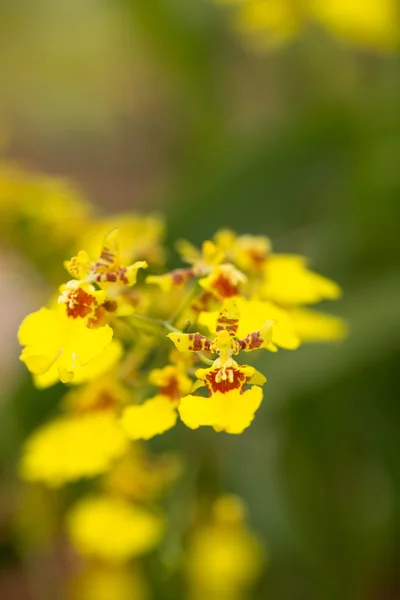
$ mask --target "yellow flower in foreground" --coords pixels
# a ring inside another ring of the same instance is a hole
[[[74,385],[96,380],[104,374],[108,372],[118,363],[122,356],[123,350],[121,343],[117,340],[113,340],[104,349],[102,353],[97,356],[86,365],[76,365],[75,367],[73,380],[71,381]],[[52,386],[60,380],[58,372],[58,366],[56,361],[44,375],[33,375],[35,386],[40,389],[46,388]]]
[[[227,393],[215,392],[208,398],[190,395],[183,398],[178,409],[182,420],[190,429],[196,429],[201,426],[209,426],[213,427],[215,431],[224,431],[231,434],[239,434],[251,424],[255,414],[261,403],[263,395],[261,387],[254,386],[242,393],[239,389],[232,389]]]
[[[89,329],[81,319],[69,319],[61,307],[57,309],[51,309],[43,308],[38,311],[27,316],[22,323],[18,333],[19,343],[25,347],[21,352],[20,360],[25,363],[29,371],[36,375],[45,375],[52,367],[56,368],[59,379],[64,383],[72,381],[77,368],[88,365],[92,360],[100,355],[111,341],[113,333],[112,329],[107,325],[96,329]]]
[[[232,357],[242,351],[248,352],[262,348],[267,348],[271,342],[273,321],[266,321],[259,330],[251,332],[243,339],[237,338],[240,313],[235,299],[226,300],[217,318],[216,335],[212,341],[199,333],[185,334],[179,332],[167,334],[178,350],[195,352],[206,351],[219,355],[209,369],[197,369],[196,374],[198,381],[193,388],[196,389],[204,385],[208,392],[209,398],[191,395],[182,398],[178,409],[181,418],[186,425],[193,429],[203,425],[211,426],[217,431],[224,431],[234,434],[240,433],[249,426],[262,400],[262,391],[257,385],[264,385],[266,378],[249,365],[239,365]],[[245,386],[255,383],[256,385],[245,391]]]
[[[134,505],[123,499],[110,496],[95,496],[85,498],[76,504],[67,516],[67,529],[72,543],[80,555],[100,558],[112,562],[122,562],[150,551],[159,543],[162,533],[162,522],[160,518],[144,508]]]
[[[61,486],[69,481],[85,477],[94,477],[106,471],[116,459],[123,455],[128,449],[128,441],[114,416],[106,410],[85,415],[60,417],[37,430],[29,437],[24,447],[20,468],[21,476],[28,481],[41,481],[53,487]]]
[[[341,289],[336,283],[308,269],[306,258],[297,255],[272,254],[267,264],[265,271],[265,282],[261,292],[262,297],[284,306],[289,306],[314,303],[327,299],[338,299],[341,295]]]

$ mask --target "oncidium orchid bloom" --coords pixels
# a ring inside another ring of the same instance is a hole
[[[212,426],[215,431],[223,431],[234,434],[240,433],[249,426],[262,400],[262,391],[260,386],[266,382],[266,378],[250,365],[240,365],[232,358],[242,351],[248,352],[262,348],[267,348],[272,336],[273,321],[266,321],[261,329],[251,333],[241,340],[236,338],[239,320],[239,313],[236,302],[232,299],[225,302],[217,318],[216,336],[212,341],[199,333],[171,333],[167,335],[180,351],[200,352],[205,351],[219,355],[210,368],[197,370],[195,374],[198,380],[195,389],[205,386],[208,393],[208,398],[192,395],[185,396],[181,399],[178,410],[182,420],[188,427],[195,429],[201,426]],[[247,384],[255,384],[251,388],[244,390]]]

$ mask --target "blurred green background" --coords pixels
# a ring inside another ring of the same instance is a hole
[[[400,412],[397,380],[400,361],[400,67],[398,54],[362,48],[333,39],[316,26],[307,28],[290,44],[255,54],[232,28],[226,9],[201,0],[85,0],[41,0],[34,3],[6,0],[0,6],[0,132],[4,157],[41,172],[69,178],[93,201],[107,210],[164,210],[168,219],[171,266],[177,262],[171,244],[181,236],[200,243],[221,226],[272,237],[275,250],[308,255],[315,269],[341,283],[345,298],[328,309],[347,318],[352,333],[347,341],[331,346],[305,346],[296,352],[269,354],[256,365],[269,376],[264,403],[251,428],[240,436],[222,436],[206,431],[187,432],[183,427],[154,441],[154,448],[179,448],[197,465],[203,485],[241,495],[248,505],[251,525],[263,539],[270,555],[269,566],[253,595],[254,600],[393,600],[400,597],[395,547],[399,538],[398,499],[400,484]],[[0,405],[0,600],[30,600],[28,566],[21,561],[11,525],[18,486],[14,472],[20,440],[52,411],[54,392],[35,392],[17,360],[16,328],[23,315],[48,292],[41,279],[8,249],[2,256],[1,372],[4,382]],[[175,599],[174,593],[161,586],[156,599]]]

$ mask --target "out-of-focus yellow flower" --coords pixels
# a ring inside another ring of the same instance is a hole
[[[69,581],[68,588],[68,600],[148,600],[149,596],[147,586],[143,577],[136,567],[116,564],[108,564],[95,562],[91,562],[85,566]]]
[[[136,282],[138,269],[147,268],[147,263],[144,261],[137,261],[129,266],[125,266],[121,257],[119,242],[119,229],[114,229],[106,235],[103,241],[99,257],[96,261],[91,261],[89,255],[86,251],[82,250],[70,260],[65,262],[65,266],[68,272],[76,279],[80,281],[93,282],[104,284],[111,284],[134,285]]]
[[[299,31],[303,23],[303,17],[298,0],[249,0],[242,3],[241,9],[234,21],[235,26],[242,32],[256,36],[254,40],[260,47],[270,45],[280,44],[293,38]],[[264,41],[263,39],[260,34],[264,35]]]
[[[348,327],[346,323],[342,318],[308,309],[302,308],[295,308],[288,311],[294,330],[301,340],[306,342],[325,341],[339,341],[346,337],[348,333]]]
[[[91,557],[95,557],[112,562],[124,562],[132,557],[144,554],[152,550],[160,541],[162,534],[162,522],[160,517],[141,507],[121,498],[103,495],[84,498],[73,507],[67,516],[67,528],[72,544],[80,555]]]
[[[242,272],[237,269],[231,264],[222,264],[214,267],[210,274],[203,278],[199,279],[199,284],[208,292],[220,300],[233,297],[239,294],[241,289],[248,279]]]
[[[203,425],[211,426],[217,431],[224,431],[234,434],[240,433],[249,426],[262,400],[262,391],[257,385],[263,385],[267,380],[251,366],[238,364],[232,357],[242,351],[247,352],[262,348],[267,348],[271,342],[273,321],[266,321],[258,331],[251,332],[244,339],[237,339],[237,333],[240,316],[235,299],[226,300],[217,318],[216,335],[212,341],[199,333],[190,334],[172,333],[167,334],[179,351],[188,352],[208,351],[219,356],[208,369],[198,369],[195,374],[198,379],[195,389],[205,385],[210,398],[191,395],[182,398],[178,409],[181,418],[186,425],[193,429]],[[245,392],[245,386],[252,383],[257,384]]]
[[[334,300],[339,298],[342,292],[339,286],[334,282],[325,277],[313,272],[308,269],[306,260],[302,256],[279,254],[272,254],[268,262],[265,272],[265,282],[260,294],[265,298],[284,306],[291,306],[301,304],[309,304],[318,302],[327,299]]]
[[[63,399],[63,408],[70,414],[84,414],[97,411],[110,410],[117,412],[126,404],[130,401],[131,395],[127,388],[119,381],[117,371],[113,371],[92,380],[84,385],[77,386],[73,386]]]
[[[175,358],[176,364],[167,366],[160,369],[153,369],[149,374],[149,383],[157,387],[160,394],[168,397],[171,401],[178,400],[192,388],[192,381],[187,374],[187,366],[185,362],[181,360],[179,356]]]
[[[222,298],[231,297],[237,294],[240,286],[246,281],[246,277],[241,273],[232,265],[223,263],[225,256],[225,252],[216,246],[213,242],[208,240],[203,243],[201,249],[197,248],[189,242],[185,240],[180,240],[176,245],[183,261],[187,262],[192,265],[187,268],[179,268],[163,275],[149,276],[146,281],[149,283],[157,284],[164,292],[169,292],[175,287],[179,287],[183,285],[188,281],[195,278],[200,278],[199,283],[206,290],[212,293],[218,298]]]
[[[156,396],[147,400],[141,404],[127,407],[123,413],[121,421],[122,425],[131,439],[135,440],[142,439],[149,439],[155,436],[163,433],[173,427],[176,423],[178,416],[176,410],[180,398],[189,392],[192,386],[192,380],[186,375],[186,365],[181,361],[176,365],[168,365],[162,369],[155,369],[149,375],[149,382],[158,387],[158,392]]]
[[[244,598],[246,593],[256,581],[262,570],[264,559],[264,554],[261,544],[254,534],[246,527],[244,506],[240,499],[234,496],[222,496],[215,502],[210,520],[197,528],[194,533],[187,554],[187,578],[189,586],[189,600],[238,600]]]
[[[202,271],[208,267],[218,266],[220,264],[225,261],[225,255],[224,251],[211,241],[207,240],[202,244],[201,249],[199,249],[189,241],[185,240],[178,240],[175,245],[175,246],[183,261],[192,265],[197,269]]]
[[[216,0],[217,3],[232,5],[234,24],[239,31],[244,34],[255,48],[263,49],[290,41],[305,27],[312,22],[320,23],[334,35],[362,46],[383,50],[394,50],[399,47],[400,37],[400,12],[397,0],[317,0]]]
[[[24,446],[20,469],[21,476],[28,481],[41,481],[52,487],[61,486],[67,482],[86,477],[94,477],[106,471],[116,459],[122,456],[128,450],[128,440],[119,425],[115,416],[108,411],[103,411],[84,415],[60,417],[35,431],[28,439]]]
[[[400,36],[400,8],[397,0],[308,0],[310,15],[320,22],[332,33],[340,38],[354,42],[363,46],[386,50],[393,50],[399,48]]]
[[[85,366],[87,375],[90,370],[90,362],[101,355],[112,339],[113,331],[108,325],[94,329],[89,329],[82,320],[69,319],[63,309],[51,309],[43,308],[38,311],[27,316],[21,324],[18,334],[19,342],[24,348],[19,359],[25,363],[30,372],[36,375],[44,375],[52,369],[51,375],[53,378],[56,370],[59,379],[64,383],[73,381],[75,370]]]
[[[263,270],[269,257],[272,248],[271,241],[266,236],[240,235],[236,235],[232,230],[224,229],[217,232],[214,237],[215,244],[220,250],[224,252],[226,259],[236,265],[241,270],[246,273],[258,273]]]
[[[87,226],[92,211],[90,205],[74,190],[62,180],[45,177],[22,170],[14,165],[1,161],[0,166],[0,231],[3,239],[9,240],[20,249],[27,252],[32,257],[40,257],[48,261],[49,247],[54,253],[66,251],[75,245],[77,240]],[[46,245],[36,241],[46,239]]]
[[[153,266],[163,264],[165,252],[163,246],[165,234],[165,222],[159,215],[146,215],[123,213],[95,219],[90,222],[84,233],[80,242],[81,247],[86,248],[90,256],[96,255],[103,239],[111,230],[118,229],[120,236],[121,249],[120,254],[121,262],[126,263],[132,261],[141,260],[149,262]]]
[[[104,477],[103,483],[105,490],[113,494],[122,495],[136,501],[147,501],[152,500],[164,491],[166,487],[174,481],[180,474],[182,470],[182,463],[178,456],[168,454],[156,455],[149,454],[142,445],[136,444],[131,444],[130,451],[114,464],[112,468]]]

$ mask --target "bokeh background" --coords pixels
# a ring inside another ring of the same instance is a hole
[[[341,283],[345,297],[328,310],[348,319],[351,336],[340,344],[303,346],[299,351],[266,356],[256,365],[269,376],[263,405],[250,429],[240,436],[225,436],[206,431],[172,431],[153,443],[155,450],[180,448],[195,471],[190,477],[198,487],[239,494],[247,503],[250,523],[268,549],[269,563],[251,598],[255,600],[393,600],[400,597],[395,547],[399,536],[400,436],[398,373],[400,361],[400,64],[395,46],[334,34],[316,22],[305,24],[292,39],[256,45],[234,25],[232,7],[214,4],[211,0],[43,0],[33,3],[5,0],[0,5],[0,131],[2,157],[29,169],[71,180],[81,193],[108,213],[120,210],[161,211],[167,215],[171,267],[177,264],[172,242],[183,236],[200,243],[221,226],[272,237],[275,250],[308,255],[315,269]],[[1,252],[0,369],[0,599],[5,600],[63,599],[63,550],[58,543],[37,550],[30,561],[24,560],[15,526],[15,503],[22,493],[15,472],[21,441],[52,411],[58,391],[36,392],[18,361],[16,330],[21,317],[47,297],[49,289],[45,276],[29,262],[29,250],[22,251],[8,240]],[[176,588],[157,582],[153,598],[179,600]],[[47,527],[40,508],[30,501],[27,521]],[[363,2],[353,2],[363,20]]]

